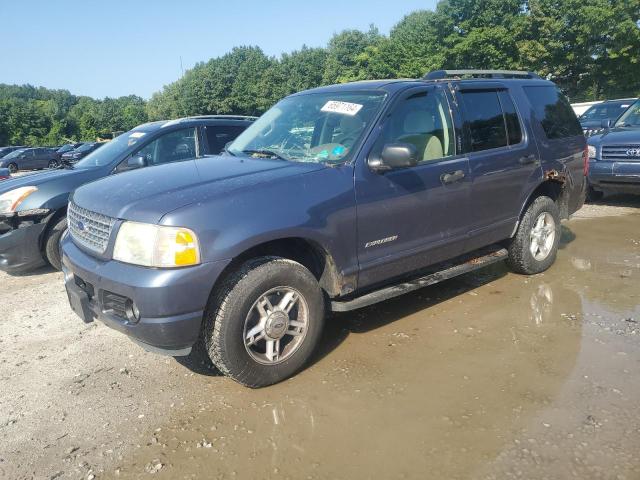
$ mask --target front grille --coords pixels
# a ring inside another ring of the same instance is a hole
[[[115,219],[80,207],[72,202],[70,202],[68,208],[67,216],[68,220],[68,227],[74,241],[90,250],[99,254],[104,254],[108,245],[111,232],[115,223]]]
[[[625,145],[606,145],[602,147],[602,160],[615,161],[640,161],[640,144],[627,144]]]

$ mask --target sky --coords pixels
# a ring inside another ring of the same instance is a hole
[[[298,49],[304,44],[312,47],[325,46],[332,35],[345,29],[367,30],[370,24],[375,24],[384,35],[407,14],[415,10],[435,8],[436,0],[237,0],[233,1],[197,0],[108,0],[0,0],[0,83],[23,84],[65,89],[76,95],[86,95],[98,98],[135,94],[146,98],[181,76],[180,57],[185,71],[199,62],[222,55],[237,45],[258,45],[269,56]]]

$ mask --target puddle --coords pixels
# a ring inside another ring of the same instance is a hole
[[[115,470],[102,474],[108,478],[152,477],[157,478],[439,478],[443,479],[492,478],[637,478],[640,470],[640,422],[638,415],[640,350],[640,217],[632,215],[568,222],[556,265],[548,272],[532,277],[517,276],[500,264],[366,309],[330,318],[319,356],[309,368],[287,382],[261,390],[247,390],[222,377],[193,375],[192,391],[185,392],[169,423],[154,426]]]

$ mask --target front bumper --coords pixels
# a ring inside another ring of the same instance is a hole
[[[47,224],[44,219],[45,215],[26,218],[6,217],[0,218],[0,270],[11,274],[29,271],[46,264],[41,249],[41,238]]]
[[[588,178],[590,186],[597,190],[614,192],[629,193],[640,193],[640,162],[617,162],[590,160],[589,176]]]
[[[187,355],[200,334],[204,312],[214,283],[228,262],[224,261],[207,263],[192,267],[177,269],[155,269],[126,264],[112,260],[103,261],[89,255],[75,245],[67,234],[62,241],[62,260],[65,284],[72,309],[87,323],[96,319],[125,334],[152,351],[177,356]],[[114,299],[124,299],[129,306],[135,305],[139,312],[139,319],[122,313]]]

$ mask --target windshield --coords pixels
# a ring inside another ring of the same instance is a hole
[[[94,147],[95,144],[91,143],[88,143],[81,146],[76,149],[77,152],[84,152],[90,150]]]
[[[20,150],[16,150],[3,157],[3,160],[7,160],[9,159],[18,157],[20,154],[26,151],[26,149],[18,149]]]
[[[137,131],[135,129],[117,137],[89,154],[73,166],[76,168],[90,168],[108,165],[128,149],[143,139],[147,132]],[[81,151],[81,147],[76,151]]]
[[[322,163],[323,162],[340,163],[348,160],[359,142],[368,125],[372,122],[386,95],[382,92],[334,92],[332,93],[311,93],[285,98],[265,113],[233,142],[227,150],[232,155],[268,158],[280,158],[291,161]]]
[[[615,126],[621,126],[640,127],[640,100],[635,102],[632,106],[628,108],[616,122]]]
[[[59,153],[63,153],[73,150],[73,145],[69,144],[68,144],[61,147],[56,151]]]
[[[588,121],[605,120],[607,119],[612,120],[616,119],[634,102],[630,101],[624,102],[608,102],[595,105],[589,108],[580,118],[581,121]]]

